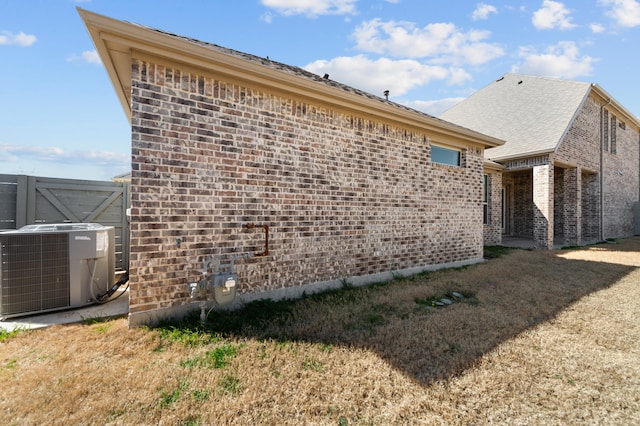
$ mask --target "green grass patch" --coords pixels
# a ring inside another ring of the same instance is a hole
[[[18,335],[24,329],[18,328],[15,329],[11,331],[0,329],[0,342],[4,340],[12,338]]]
[[[271,300],[258,300],[247,304],[241,309],[230,311],[212,312],[207,318],[205,325],[199,325],[199,311],[188,317],[186,324],[181,325],[224,335],[228,335],[240,333],[249,330],[261,330],[266,328],[272,324],[285,324],[292,316],[293,307],[296,301],[286,300],[275,301]]]
[[[90,325],[108,322],[111,321],[111,318],[99,317],[95,316],[97,317],[82,317],[82,323],[86,325]]]
[[[318,372],[323,372],[324,370],[324,365],[319,361],[315,360],[311,358],[305,358],[303,361],[303,369]]]
[[[416,297],[414,300],[416,304],[426,306],[435,306],[435,302],[439,301],[441,300],[443,296],[436,295],[432,295],[424,298],[420,298]]]
[[[181,362],[181,367],[192,368],[197,368],[220,369],[226,367],[229,363],[231,358],[233,358],[238,352],[239,346],[234,344],[228,343],[205,352],[203,355]]]
[[[233,395],[238,393],[242,388],[240,380],[236,377],[230,374],[225,374],[218,382],[218,386],[217,390],[219,395]]]
[[[502,246],[484,246],[484,259],[494,259],[499,258],[505,255],[513,249],[508,247]]]
[[[213,333],[198,326],[190,323],[186,323],[182,324],[166,324],[160,326],[156,329],[162,341],[176,342],[181,344],[186,347],[195,347],[218,342],[222,340],[221,336],[217,333]]]
[[[200,402],[207,400],[209,397],[209,391],[207,390],[201,390],[195,389],[197,390],[193,390],[191,394],[194,400]]]
[[[185,389],[188,387],[188,383],[185,381],[181,381],[178,386],[174,389],[170,390],[165,390],[161,391],[160,397],[159,404],[161,408],[166,408],[170,406],[176,402],[180,397]]]

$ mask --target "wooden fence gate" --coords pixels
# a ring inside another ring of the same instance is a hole
[[[92,181],[49,178],[21,175],[0,175],[0,231],[17,229],[25,225],[49,223],[96,223],[106,226],[114,226],[115,236],[116,270],[128,270],[130,247],[127,210],[130,206],[130,185],[124,182]]]

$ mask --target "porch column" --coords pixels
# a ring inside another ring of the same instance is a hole
[[[581,168],[564,169],[564,178],[563,182],[564,190],[564,204],[563,208],[564,220],[564,244],[573,246],[582,244],[582,193]]]
[[[533,219],[533,230],[534,244],[536,249],[552,249],[554,232],[553,224],[554,214],[554,168],[553,164],[545,164],[547,165],[535,166],[533,169],[533,202],[534,206]]]
[[[485,205],[483,206],[485,210],[484,241],[484,245],[500,245],[502,242],[502,173],[498,172],[486,173],[487,179],[487,185],[485,197]]]

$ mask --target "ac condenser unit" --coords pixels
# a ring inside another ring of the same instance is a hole
[[[95,303],[97,295],[106,291],[113,285],[115,276],[114,228],[90,223],[66,223],[56,224],[28,225],[14,231],[0,232],[0,319],[17,316],[78,307]]]

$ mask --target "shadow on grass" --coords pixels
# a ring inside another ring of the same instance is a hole
[[[567,259],[560,256],[561,251],[535,251],[511,250],[505,254],[486,263],[463,268],[422,274],[366,287],[346,286],[342,289],[314,295],[291,301],[257,301],[235,312],[211,312],[205,325],[200,325],[198,312],[177,324],[166,324],[160,327],[176,327],[232,337],[297,341],[362,348],[373,351],[397,369],[418,382],[424,384],[458,375],[478,361],[481,356],[506,341],[540,324],[551,320],[560,312],[584,296],[613,285],[638,267],[608,262]],[[617,244],[597,245],[596,250],[636,252],[640,251],[640,237]],[[448,307],[436,308],[423,301],[435,300],[454,290],[468,296]]]

